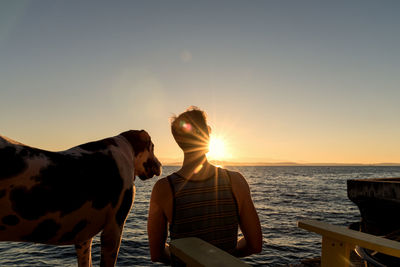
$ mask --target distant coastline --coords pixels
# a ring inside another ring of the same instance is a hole
[[[215,165],[228,166],[381,166],[396,167],[400,167],[400,163],[373,163],[369,164],[365,163],[366,164],[360,163],[308,163],[286,162],[243,162],[223,161],[219,161],[211,160],[210,162]],[[163,162],[163,166],[181,166],[182,162]]]

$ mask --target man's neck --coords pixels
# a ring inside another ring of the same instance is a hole
[[[208,161],[206,157],[205,153],[199,152],[192,152],[190,153],[185,153],[184,156],[183,164],[181,168],[177,173],[187,179],[198,180],[204,179],[209,177],[215,173],[215,166],[211,165]]]

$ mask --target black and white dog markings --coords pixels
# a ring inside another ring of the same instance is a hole
[[[61,152],[52,152],[30,147],[7,138],[0,136],[0,241],[23,241],[59,245],[75,244],[79,267],[85,266],[91,266],[91,250],[92,238],[101,231],[101,266],[114,266],[118,255],[122,232],[126,218],[134,201],[135,191],[134,181],[136,176],[143,180],[161,175],[161,165],[154,153],[154,146],[147,132],[131,130],[109,138],[80,145]]]

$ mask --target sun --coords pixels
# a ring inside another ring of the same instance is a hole
[[[227,157],[226,144],[225,140],[223,138],[211,135],[210,137],[209,146],[209,152],[207,153],[207,157],[212,160],[222,160],[226,158]]]

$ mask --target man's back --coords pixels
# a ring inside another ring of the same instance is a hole
[[[164,248],[168,233],[168,224],[172,227],[174,212],[174,195],[167,177],[159,180],[154,186],[151,197],[148,221],[148,230],[150,249],[152,261],[168,261],[164,258],[169,257],[168,245]],[[244,237],[238,240],[235,250],[231,253],[236,256],[241,257],[261,252],[262,246],[262,237],[261,228],[258,216],[251,198],[250,190],[247,182],[243,176],[239,173],[229,171],[232,193],[236,203],[238,215],[238,223]],[[198,181],[195,178],[194,182]]]
[[[238,214],[238,208],[232,190],[229,173],[225,170],[218,168],[212,176],[199,180],[194,181],[183,177],[175,173],[167,177],[173,193],[173,209],[172,222],[169,229],[171,240],[186,237],[198,237],[232,254],[236,247],[237,239],[238,223],[239,219]]]

